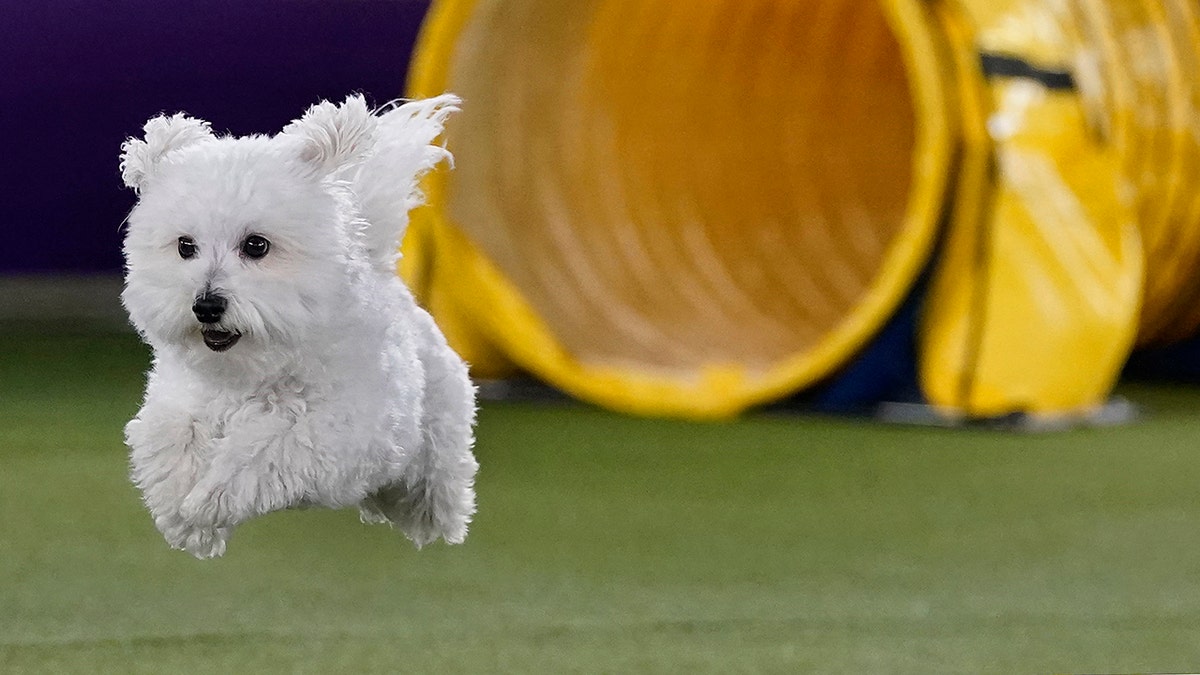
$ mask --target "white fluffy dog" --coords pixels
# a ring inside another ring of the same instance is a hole
[[[142,408],[125,429],[133,478],[166,541],[201,558],[222,555],[233,527],[257,515],[296,506],[357,507],[365,521],[391,523],[420,546],[441,537],[452,544],[463,541],[474,506],[473,482],[477,466],[471,451],[475,401],[465,365],[394,272],[409,209],[421,202],[417,179],[450,154],[432,143],[459,100],[448,95],[374,112],[356,95],[339,105],[322,102],[275,136],[225,137],[212,135],[208,123],[181,115],[153,117],[144,127],[145,139],[129,139],[122,148],[121,169],[125,183],[140,194],[123,241],[128,273],[122,299],[134,325],[155,353]]]

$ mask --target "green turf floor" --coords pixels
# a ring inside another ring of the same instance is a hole
[[[388,529],[361,525],[353,512],[308,511],[273,514],[242,527],[222,560],[200,562],[163,544],[128,482],[120,427],[138,406],[145,353],[128,335],[23,335],[8,329],[0,355],[0,672],[403,672],[458,673],[1083,672],[1190,671],[1200,669],[1200,396],[1189,390],[1135,389],[1126,393],[1153,409],[1149,420],[1123,428],[1035,436],[891,427],[837,420],[758,416],[735,423],[702,425],[634,419],[580,407],[485,406],[479,424],[479,515],[466,545],[416,550]]]

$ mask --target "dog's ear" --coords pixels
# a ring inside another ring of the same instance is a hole
[[[163,157],[175,150],[212,137],[209,123],[178,113],[170,116],[162,115],[149,119],[144,126],[144,139],[129,138],[123,143],[120,162],[120,168],[125,185],[139,192],[148,176],[152,174],[155,166]]]
[[[283,131],[283,137],[299,140],[299,161],[316,176],[323,176],[362,159],[372,149],[377,121],[361,95],[351,95],[339,106],[325,100],[309,108],[303,117],[290,123]]]

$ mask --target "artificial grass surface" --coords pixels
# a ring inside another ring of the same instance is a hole
[[[1126,392],[1155,411],[1149,420],[1129,427],[1034,436],[890,427],[839,420],[756,416],[736,423],[703,425],[634,419],[584,408],[487,405],[480,414],[480,512],[466,545],[415,550],[395,532],[359,524],[353,512],[305,511],[270,515],[241,527],[222,560],[203,562],[169,549],[156,532],[127,479],[120,427],[137,408],[147,356],[130,335],[19,334],[9,330],[0,358],[0,672],[1076,672],[1193,671],[1200,667],[1200,395],[1196,391],[1142,388]]]

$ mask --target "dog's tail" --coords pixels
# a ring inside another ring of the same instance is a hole
[[[445,148],[431,143],[442,131],[447,117],[458,110],[459,97],[449,94],[436,97],[408,102],[392,107],[385,106],[380,113],[374,152],[357,168],[352,183],[369,226],[365,234],[371,260],[383,269],[393,271],[399,255],[400,241],[408,224],[410,210],[423,202],[424,196],[419,187],[419,178],[442,161],[454,162],[451,153]]]

